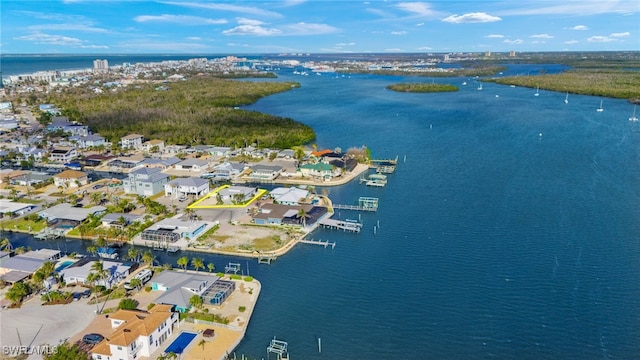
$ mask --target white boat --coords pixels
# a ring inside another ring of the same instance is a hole
[[[602,106],[603,104],[603,102],[601,98],[600,107],[595,111],[600,112],[602,112],[604,110]]]
[[[636,117],[636,107],[634,104],[634,109],[632,117],[629,118],[629,121],[637,122],[638,121],[638,117]]]
[[[480,84],[477,89],[478,90],[480,91],[484,89],[483,88],[482,84]]]
[[[467,85],[467,82],[466,81],[462,83],[463,86]]]
[[[535,92],[534,96],[539,96],[539,87],[536,88],[536,94]]]
[[[569,100],[568,102],[568,93],[567,91],[566,96],[564,102],[566,104],[568,104]]]

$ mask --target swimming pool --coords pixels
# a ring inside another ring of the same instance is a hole
[[[74,263],[74,261],[64,261],[64,262],[55,267],[55,271],[58,272],[68,267]]]
[[[172,352],[176,354],[181,354],[186,348],[189,344],[197,335],[196,333],[186,332],[181,332],[179,336],[165,349],[165,353],[168,353]]]

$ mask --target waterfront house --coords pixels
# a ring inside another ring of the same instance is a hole
[[[303,164],[299,169],[300,174],[304,176],[318,178],[328,181],[337,176],[341,174],[340,170],[334,166],[321,162],[313,164]]]
[[[203,233],[207,227],[207,223],[203,221],[185,221],[174,218],[166,218],[152,225],[143,231],[141,235],[141,240],[152,241],[156,241],[160,243],[174,242],[182,238],[194,240]]]
[[[203,172],[207,170],[209,166],[209,161],[202,159],[190,158],[182,161],[176,164],[175,165],[175,169],[178,170],[194,172]]]
[[[155,167],[159,168],[164,171],[170,168],[181,161],[179,158],[173,157],[167,158],[146,158],[138,164],[141,166],[150,167]]]
[[[54,116],[51,121],[51,123],[44,129],[49,132],[60,131],[67,133],[72,136],[85,136],[89,135],[90,131],[88,126],[77,124],[70,121],[68,117],[64,116]]]
[[[162,173],[160,168],[153,168],[141,167],[128,172],[128,177],[123,180],[123,187],[126,194],[134,194],[146,196],[151,196],[164,190],[164,185],[169,182],[169,175]]]
[[[129,225],[133,223],[141,220],[143,216],[142,215],[138,215],[127,213],[110,213],[105,215],[100,219],[102,226],[107,227],[111,227],[115,228],[122,229]]]
[[[274,203],[285,205],[299,205],[308,201],[308,198],[310,194],[309,191],[295,187],[291,187],[287,188],[283,187],[279,187],[272,190],[269,195],[274,201]]]
[[[301,225],[305,224],[307,226],[312,225],[328,214],[328,209],[324,207],[308,205],[299,205],[295,206],[289,205],[273,204],[267,203],[260,208],[260,212],[253,216],[253,223],[260,225]],[[306,215],[304,219],[299,215],[301,209],[303,209]]]
[[[252,198],[257,193],[257,188],[253,187],[235,186],[231,186],[226,188],[221,189],[218,193],[220,196],[222,201],[227,202],[232,202],[234,201],[242,203]]]
[[[55,186],[65,188],[63,189],[78,187],[88,184],[89,180],[87,174],[83,172],[74,170],[66,170],[53,176]]]
[[[294,158],[295,154],[294,150],[290,149],[285,149],[278,152],[277,157],[280,158],[286,159],[290,159]]]
[[[28,172],[19,176],[13,178],[10,182],[14,185],[27,186],[31,186],[42,183],[48,180],[53,176],[45,172],[28,171]]]
[[[113,332],[109,334],[98,344],[90,350],[92,360],[127,359],[148,358],[159,349],[172,334],[179,320],[178,313],[173,311],[173,306],[157,304],[148,311],[132,310],[119,310],[109,315],[111,326]]]
[[[221,157],[225,157],[230,155],[231,149],[230,147],[211,147],[209,148],[209,152],[212,156]]]
[[[130,134],[125,136],[120,139],[120,145],[122,149],[141,149],[144,141],[144,136],[139,134]]]
[[[235,178],[243,172],[247,168],[245,164],[237,162],[224,162],[224,163],[213,166],[212,177],[215,179],[226,180],[230,180]]]
[[[105,161],[112,159],[113,157],[108,155],[98,154],[93,154],[88,156],[87,156],[79,162],[85,166],[95,167],[98,166]]]
[[[101,216],[106,210],[106,208],[102,206],[95,206],[88,208],[81,208],[75,207],[68,203],[62,203],[49,208],[47,208],[38,212],[39,216],[47,220],[49,226],[53,226],[63,228],[71,228],[80,224],[90,215]]]
[[[249,176],[250,179],[258,181],[271,181],[276,179],[282,171],[282,167],[278,166],[262,165],[258,164],[251,167],[252,170]]]
[[[48,157],[51,162],[63,163],[67,163],[74,159],[79,155],[75,147],[69,147],[59,146],[52,149],[49,154]]]
[[[108,165],[111,171],[121,171],[125,169],[131,169],[141,165],[141,163],[146,159],[141,155],[134,155],[132,156],[124,156],[116,158],[108,162]]]
[[[103,260],[99,260],[95,258],[86,257],[59,271],[63,280],[68,284],[72,284],[99,285],[104,286],[109,289],[128,276],[133,271],[137,268],[137,264],[113,259]],[[88,280],[93,266],[96,261],[101,261],[103,268],[107,273],[107,277],[93,284]]]
[[[69,140],[76,143],[78,147],[84,149],[92,147],[105,146],[107,145],[105,138],[101,136],[93,134],[90,134],[85,136],[73,136],[69,137]]]
[[[155,300],[155,303],[173,305],[179,312],[186,312],[191,308],[190,299],[193,295],[197,295],[203,298],[204,304],[220,305],[232,294],[235,289],[235,282],[232,281],[222,280],[217,276],[212,274],[202,273],[181,272],[170,270],[162,272],[151,281],[153,290],[159,290],[165,292]]]
[[[14,201],[6,199],[0,199],[0,218],[9,214],[10,217],[21,216],[36,208],[36,204],[14,202]]]
[[[209,181],[205,179],[193,177],[189,177],[187,178],[177,178],[164,185],[165,196],[171,196],[178,197],[192,195],[196,198],[199,198],[209,193],[210,190],[209,185]]]
[[[143,151],[145,151],[151,153],[161,153],[164,151],[165,147],[165,142],[162,140],[157,139],[153,139],[143,143],[141,147]]]

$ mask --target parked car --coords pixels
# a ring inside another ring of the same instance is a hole
[[[103,184],[97,184],[92,187],[94,190],[95,190],[100,188],[104,186]]]
[[[101,335],[96,333],[91,333],[83,336],[82,340],[84,343],[94,345],[99,343],[105,338]]]
[[[180,202],[183,202],[187,200],[187,197],[185,196],[181,196],[179,199]]]
[[[91,293],[91,290],[89,289],[87,289],[82,292],[82,297],[86,298],[90,297]]]
[[[73,295],[73,301],[77,301],[81,299],[82,295],[82,293],[78,292],[74,292]]]

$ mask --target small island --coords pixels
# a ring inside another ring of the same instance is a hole
[[[401,83],[387,86],[387,89],[399,92],[427,93],[440,92],[454,92],[460,89],[456,86],[448,84],[424,83]]]

